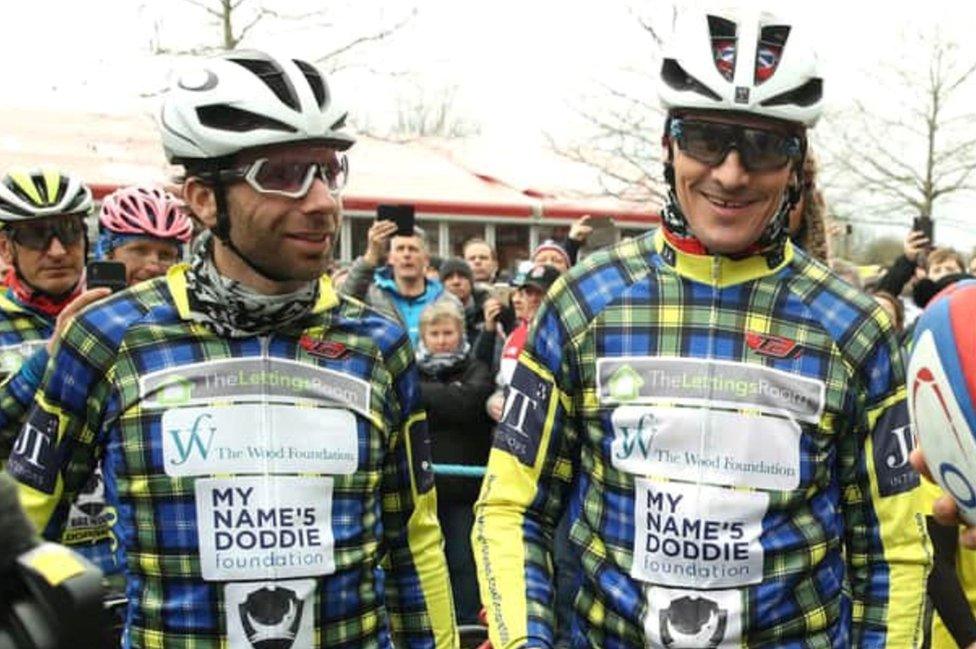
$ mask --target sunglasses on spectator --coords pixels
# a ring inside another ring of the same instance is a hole
[[[11,238],[15,243],[36,251],[43,251],[47,250],[55,236],[64,247],[72,246],[82,240],[85,232],[85,226],[81,217],[70,216],[68,217],[58,217],[42,221],[26,222],[8,226]]]
[[[316,177],[321,179],[332,193],[338,193],[345,185],[348,175],[348,160],[344,154],[334,154],[326,160],[318,162],[303,161],[276,160],[269,158],[260,158],[240,168],[222,170],[219,177],[226,181],[243,180],[253,189],[259,193],[282,196],[290,198],[301,198],[307,195]]]
[[[694,159],[710,166],[719,166],[733,148],[738,152],[743,167],[748,171],[769,171],[779,169],[792,160],[799,160],[802,154],[802,142],[800,137],[764,129],[733,124],[681,118],[673,118],[670,123],[669,134],[682,152]]]

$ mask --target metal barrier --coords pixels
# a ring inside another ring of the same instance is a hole
[[[433,470],[436,475],[450,477],[458,477],[483,478],[486,472],[486,467],[477,465],[438,464],[433,464]]]

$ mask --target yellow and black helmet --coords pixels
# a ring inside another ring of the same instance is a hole
[[[53,216],[66,215],[88,215],[93,209],[91,189],[76,176],[51,168],[39,168],[31,170],[15,170],[8,173],[0,180],[0,223],[12,223]]]

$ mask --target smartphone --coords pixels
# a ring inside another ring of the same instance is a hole
[[[928,239],[930,243],[934,243],[933,235],[934,233],[934,223],[931,218],[922,216],[914,218],[912,228],[913,230],[922,232]]]
[[[397,224],[396,236],[413,236],[415,225],[415,209],[413,205],[404,204],[394,205],[382,204],[377,206],[377,211],[376,220],[380,221],[384,220],[393,221]]]
[[[124,263],[113,261],[92,261],[87,265],[86,272],[86,284],[88,289],[103,287],[110,288],[113,293],[126,288],[127,287],[126,274],[126,267]]]
[[[511,295],[514,289],[510,284],[504,283],[496,283],[491,286],[490,292],[490,296],[500,301],[503,305],[508,306],[510,303]]]

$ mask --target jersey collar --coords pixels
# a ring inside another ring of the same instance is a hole
[[[682,240],[672,237],[661,228],[654,235],[654,245],[656,251],[664,263],[681,275],[702,283],[723,287],[739,284],[774,274],[792,261],[794,254],[792,243],[787,240],[784,246],[770,249],[764,252],[758,252],[739,258],[733,258],[721,255],[710,255],[699,245],[697,249],[686,246]]]
[[[186,273],[189,268],[189,263],[185,262],[170,267],[166,275],[167,284],[172,295],[178,312],[181,318],[185,320],[192,320],[187,289]],[[333,308],[339,304],[339,298],[328,275],[323,275],[319,280],[319,290],[316,302],[312,309],[312,313],[321,313]]]

